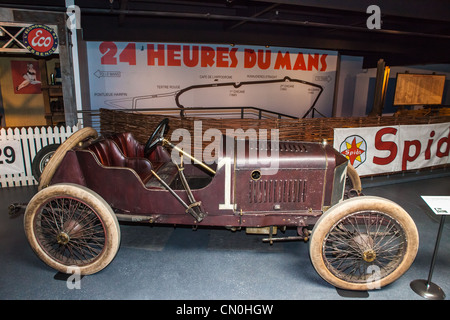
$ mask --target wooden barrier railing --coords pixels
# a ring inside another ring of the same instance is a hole
[[[364,127],[440,123],[450,121],[450,114],[446,108],[439,112],[431,112],[427,114],[414,112],[405,112],[390,116],[364,117],[338,118],[280,119],[227,119],[205,118],[182,118],[178,117],[130,112],[101,109],[100,114],[101,133],[120,132],[131,132],[140,142],[145,143],[159,122],[167,116],[170,120],[169,137],[173,129],[183,128],[194,134],[195,125],[198,131],[201,125],[202,134],[207,130],[212,128],[217,129],[225,134],[226,129],[241,129],[245,131],[251,128],[258,130],[263,129],[279,129],[279,140],[322,142],[325,138],[329,143],[333,142],[333,128]],[[203,141],[203,148],[211,141]]]

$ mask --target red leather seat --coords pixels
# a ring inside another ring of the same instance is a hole
[[[114,134],[106,137],[113,140],[117,145],[122,152],[126,157],[144,157],[144,146],[135,139],[131,133],[120,133]]]
[[[151,188],[160,188],[162,186],[154,176],[151,171],[157,172],[166,182],[170,184],[176,176],[178,172],[177,167],[172,164],[170,155],[165,148],[159,145],[151,152],[148,158],[144,158],[144,146],[135,139],[131,133],[114,133],[116,134],[106,135],[89,146],[88,149],[94,153],[102,165],[110,167],[124,167],[132,169],[136,172],[146,187]]]
[[[148,159],[136,157],[126,157],[119,148],[113,140],[109,139],[100,139],[86,148],[93,152],[101,164],[108,167],[120,167],[129,168],[135,171],[145,185],[152,176],[153,175],[151,171],[153,167],[151,163]]]
[[[137,141],[131,133],[127,132],[125,133],[117,133],[107,136],[107,138],[113,140],[122,152],[126,157],[144,157],[144,145]],[[171,160],[170,154],[161,146],[157,146],[151,153],[148,158],[152,163],[161,162],[170,162]]]

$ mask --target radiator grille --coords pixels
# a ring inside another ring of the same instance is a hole
[[[277,180],[268,179],[266,180],[249,180],[249,203],[277,203],[300,202],[305,202],[306,196],[307,181],[299,179]]]

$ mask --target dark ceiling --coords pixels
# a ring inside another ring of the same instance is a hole
[[[345,55],[363,56],[365,68],[376,67],[377,60],[383,58],[389,66],[450,63],[450,0],[444,0],[385,0],[381,1],[371,0],[255,0],[251,1],[239,0],[211,0],[207,1],[193,0],[167,0],[163,1],[141,0],[74,0],[75,4],[81,8],[81,24],[84,40],[207,43],[226,43],[324,49],[336,50]],[[36,10],[65,11],[65,1],[37,1],[8,0],[0,2],[0,6]],[[381,11],[381,29],[368,29],[366,23],[372,12],[365,13],[369,5],[378,5]]]

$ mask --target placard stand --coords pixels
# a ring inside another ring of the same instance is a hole
[[[442,232],[445,220],[446,214],[449,214],[449,212],[446,208],[450,202],[450,197],[429,197],[421,196],[425,200],[435,214],[441,215],[440,223],[433,254],[430,268],[428,278],[427,280],[419,279],[412,281],[410,284],[411,289],[419,295],[425,298],[435,300],[443,300],[446,296],[442,289],[437,285],[431,281],[435,263],[439,245]]]

